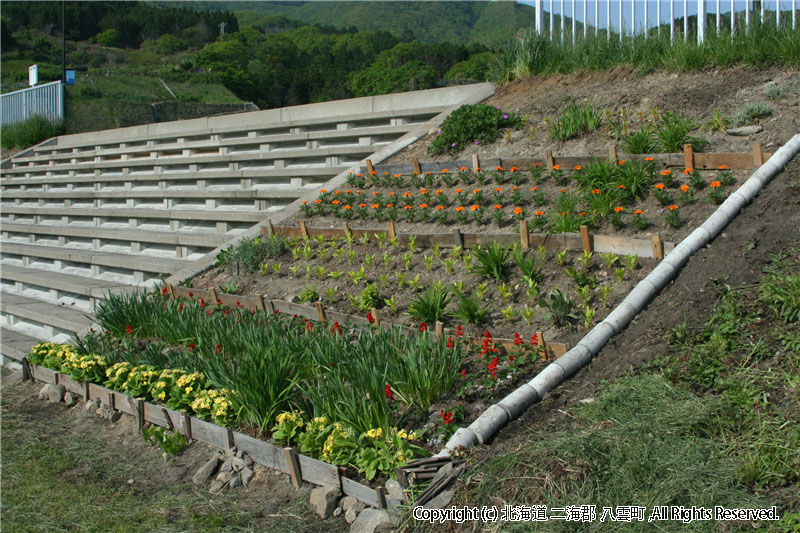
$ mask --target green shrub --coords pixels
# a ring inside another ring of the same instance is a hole
[[[379,294],[379,290],[377,284],[371,283],[366,285],[366,286],[358,296],[358,307],[361,312],[368,312],[373,308],[377,308],[382,301]]]
[[[63,133],[63,124],[59,122],[53,122],[40,115],[33,115],[32,117],[22,122],[13,124],[3,125],[0,134],[2,141],[2,149],[9,149],[14,148],[23,149],[35,145],[49,138],[57,136]]]
[[[483,104],[477,105],[465,105],[456,110],[445,119],[439,134],[434,140],[428,150],[430,154],[454,153],[459,151],[469,144],[483,144],[492,142],[500,137],[500,130],[506,128],[519,129],[523,124],[523,120],[512,113],[507,113],[495,107]]]
[[[434,285],[425,290],[423,293],[413,300],[409,306],[408,314],[428,324],[432,324],[438,321],[442,321],[444,317],[444,311],[451,299],[451,296],[448,289],[443,287]]]
[[[285,237],[278,235],[273,235],[264,238],[258,237],[254,239],[246,239],[224,250],[220,251],[214,266],[224,267],[230,262],[240,262],[246,271],[255,271],[259,270],[259,266],[264,260],[282,255],[286,250],[286,241]]]

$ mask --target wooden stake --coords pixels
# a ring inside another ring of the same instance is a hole
[[[286,447],[284,450],[284,454],[287,462],[292,483],[295,489],[299,490],[302,484],[302,480],[299,462],[296,453],[292,448]]]
[[[373,307],[373,308],[370,309],[370,313],[372,316],[376,327],[380,327],[380,319],[378,315],[377,309]]]
[[[473,154],[472,157],[472,163],[473,171],[478,171],[480,168],[480,162],[478,154]]]
[[[170,431],[174,431],[174,426],[168,412],[167,408],[163,407],[161,407],[162,413],[166,421],[167,427]]]
[[[221,301],[218,295],[218,291],[217,288],[212,287],[210,290],[213,300],[213,305],[220,305],[217,303]]]
[[[167,284],[168,293],[171,299],[173,299],[175,298],[174,291],[174,286],[170,283]]]
[[[273,225],[271,219],[267,219],[266,222],[266,226],[265,226],[267,233],[268,237],[275,234]]]
[[[591,237],[589,233],[589,229],[587,225],[581,225],[580,230],[581,240],[583,248],[586,253],[592,252],[592,246]]]
[[[609,146],[609,156],[612,161],[616,163],[618,161],[618,157],[617,148],[616,144],[613,144]]]
[[[352,233],[350,228],[347,222],[343,222],[343,229],[346,237],[350,237]]]
[[[136,405],[136,412],[137,426],[139,431],[141,432],[144,426],[145,421],[144,414],[144,401],[139,398],[135,398]]]
[[[115,411],[115,397],[113,393],[114,392],[109,392],[108,396],[109,408],[110,411]]]
[[[300,223],[300,227],[301,233],[304,239],[307,240],[309,239],[309,234],[306,226],[305,221],[301,220]]]
[[[536,346],[541,348],[537,348],[537,353],[539,353],[545,361],[547,358],[547,353],[546,346],[543,335],[544,334],[540,331],[535,332],[537,341]]]
[[[88,402],[89,400],[89,381],[84,379],[83,383],[84,395],[84,400]]]
[[[687,169],[694,169],[694,165],[695,165],[693,149],[691,144],[684,144],[684,167]]]
[[[378,500],[379,508],[383,509],[387,507],[386,500],[386,491],[385,487],[381,486],[376,489],[376,491]]]
[[[185,439],[187,443],[191,443],[193,439],[192,434],[191,422],[191,418],[188,412],[183,411],[183,426]]]
[[[394,222],[390,220],[387,223],[387,233],[389,238],[392,239],[396,238],[396,234]]]
[[[256,308],[261,311],[264,311],[265,309],[264,305],[263,296],[260,292],[255,294],[256,302]]]
[[[375,169],[374,168],[371,160],[369,159],[366,160],[366,161],[368,172],[371,174],[375,173]]]
[[[436,321],[434,327],[434,331],[436,338],[442,338],[444,334],[443,326],[443,322],[439,321]]]
[[[317,301],[316,303],[315,301],[315,307],[317,311],[318,320],[324,323],[326,320],[326,314],[321,302]]]
[[[266,298],[262,296],[262,303],[264,307],[264,311],[267,313],[271,316],[271,315],[275,314],[275,308],[273,303],[272,300]]]
[[[455,243],[455,245],[460,246],[463,248],[464,243],[463,236],[458,228],[454,228],[453,232]]]
[[[546,165],[548,170],[552,170],[554,166],[554,160],[553,156],[552,151],[549,147],[545,151],[545,155]]]
[[[30,367],[28,362],[27,357],[23,357],[21,362],[22,370],[22,381],[34,381],[33,378]]]
[[[530,247],[530,235],[528,229],[527,221],[523,219],[520,222],[520,242],[522,250],[528,250]]]
[[[231,428],[225,428],[226,430],[226,452],[230,452],[234,446],[234,442],[233,431]]]
[[[420,164],[418,158],[414,157],[412,159],[413,172],[418,175],[421,174],[421,169]]]
[[[659,260],[663,259],[664,255],[663,250],[663,244],[661,239],[660,234],[655,234],[651,236],[651,241],[653,253],[653,257]]]
[[[753,162],[755,167],[761,166],[764,162],[764,158],[763,151],[761,143],[757,143],[753,145]]]

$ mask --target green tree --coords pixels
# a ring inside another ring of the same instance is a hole
[[[121,35],[119,31],[115,29],[109,29],[97,34],[96,39],[97,43],[103,46],[110,47],[119,47],[121,43]]]
[[[165,33],[156,42],[156,49],[160,54],[171,55],[185,47],[181,40],[169,33]]]

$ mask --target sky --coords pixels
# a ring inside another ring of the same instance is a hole
[[[545,0],[541,0],[544,12],[551,12],[551,1],[553,13],[560,14],[563,1],[565,17],[572,18],[573,1],[575,5],[575,15],[578,21],[584,22],[583,12],[585,3],[590,28],[595,26],[595,10],[598,6],[599,24],[600,29],[606,27],[608,3],[611,3],[610,15],[612,28],[619,29],[619,5],[621,1],[623,5],[623,18],[625,22],[625,32],[629,34],[631,30],[631,23],[634,0]],[[660,3],[661,15],[660,19],[662,23],[668,23],[670,19],[670,3],[674,4],[674,18],[683,18],[686,8],[690,16],[697,14],[698,0],[636,0],[636,32],[641,33],[645,26],[645,3],[647,6],[649,23],[646,27],[655,27],[659,19],[658,8]],[[720,13],[731,13],[732,0],[705,0],[706,12],[712,15],[716,13],[718,3]],[[764,0],[765,9],[774,13],[777,4],[780,3],[782,11],[790,11],[792,7],[792,0]],[[743,12],[747,4],[750,8],[752,14],[753,0],[734,0],[733,4],[737,12]],[[522,3],[535,6],[535,0],[518,0]]]

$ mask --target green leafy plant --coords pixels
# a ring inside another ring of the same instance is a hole
[[[230,281],[223,283],[223,284],[220,288],[221,291],[226,294],[236,294],[238,290],[238,287],[236,283],[232,281]]]
[[[142,428],[142,433],[144,441],[154,445],[162,449],[164,462],[171,456],[177,456],[186,446],[186,442],[181,434],[175,431],[171,431],[164,427],[156,426],[146,426]]]
[[[309,285],[305,285],[304,290],[298,294],[298,300],[302,303],[311,303],[319,300],[319,293],[316,287]]]
[[[374,283],[368,283],[358,296],[358,309],[363,312],[368,312],[373,308],[377,308],[382,300],[379,294],[378,286]]]
[[[475,324],[479,324],[485,322],[489,314],[489,307],[488,303],[482,305],[482,297],[477,293],[470,297],[466,296],[461,292],[456,292],[456,297],[458,301],[455,310],[450,313],[452,317],[460,320],[466,323]]]
[[[549,293],[549,300],[543,297],[538,304],[548,310],[547,318],[550,318],[557,327],[572,326],[572,322],[578,318],[574,311],[577,304],[559,288]]]
[[[436,286],[431,286],[420,294],[410,303],[407,314],[426,323],[432,324],[438,321],[443,321],[445,314],[445,309],[451,300],[452,296],[446,287]]]
[[[472,144],[480,144],[484,145],[492,142],[500,137],[500,130],[507,128],[517,129],[523,126],[523,120],[512,113],[508,113],[489,105],[482,104],[474,105],[467,104],[457,109],[447,117],[442,125],[441,132],[431,144],[428,150],[433,155],[445,153],[455,153]]]
[[[494,278],[497,282],[506,281],[508,274],[508,260],[510,253],[510,249],[494,242],[485,247],[479,245],[471,251],[477,263],[470,268],[470,272],[486,277]]]

